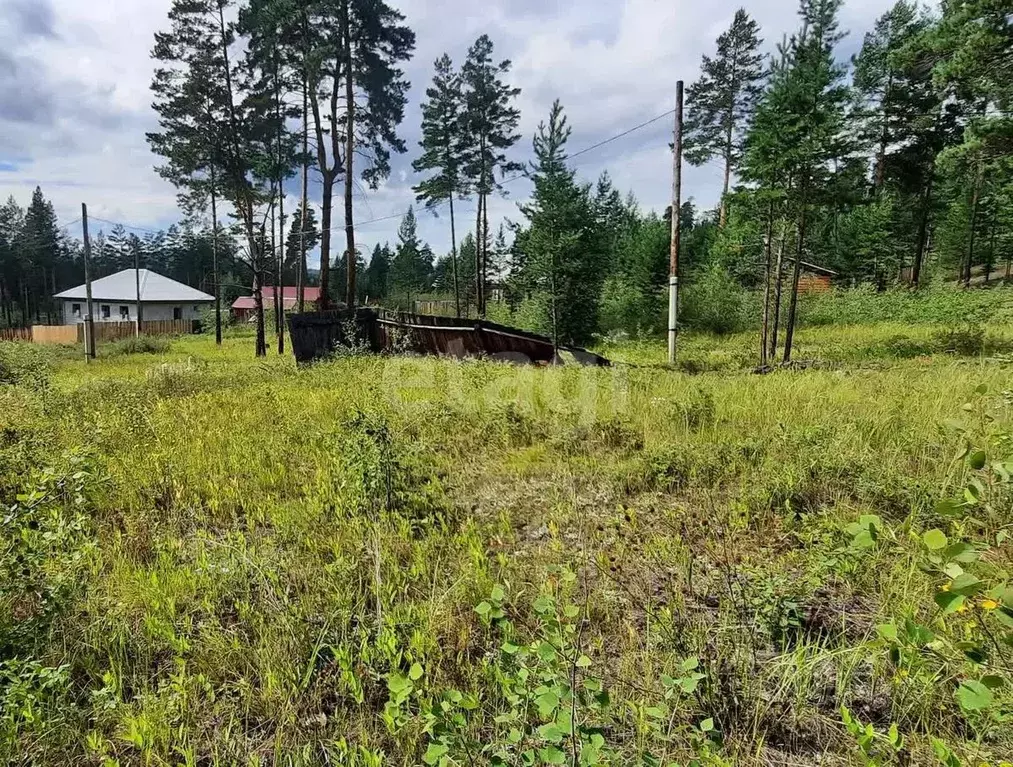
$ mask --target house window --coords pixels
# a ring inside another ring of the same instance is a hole
[[[80,318],[81,314],[81,304],[75,302],[72,306],[72,316]]]
[[[129,320],[129,311],[128,306],[121,305],[119,308],[119,315],[121,320]]]
[[[111,315],[110,305],[101,305],[101,315],[102,319],[109,319]]]
[[[173,307],[173,320],[182,320],[182,307]]]

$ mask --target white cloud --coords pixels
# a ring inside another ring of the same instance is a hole
[[[413,201],[410,159],[417,153],[419,101],[430,78],[432,61],[446,50],[460,64],[471,41],[484,32],[494,40],[497,58],[513,59],[512,82],[521,88],[522,137],[514,151],[516,159],[528,159],[532,131],[558,96],[572,124],[571,153],[672,109],[676,79],[694,80],[702,53],[708,52],[743,0],[626,0],[619,2],[580,0],[491,0],[482,4],[466,0],[402,0],[399,4],[417,34],[416,56],[406,69],[414,88],[401,132],[408,144],[408,155],[395,159],[391,179],[377,191],[357,189],[357,240],[365,248],[396,238],[399,216]],[[65,223],[77,218],[83,200],[95,216],[147,228],[163,226],[177,219],[174,188],[157,176],[144,134],[156,126],[149,89],[153,68],[149,55],[155,31],[165,28],[170,0],[105,0],[96,4],[69,0],[5,0],[0,16],[0,68],[0,197],[13,194],[25,204],[34,186],[39,184]],[[590,181],[606,168],[619,188],[632,190],[644,207],[663,208],[670,192],[671,161],[667,148],[672,128],[667,119],[579,158],[578,173]],[[769,48],[796,27],[795,4],[789,0],[753,0],[745,5],[761,25]],[[842,46],[842,56],[856,50],[863,34],[894,0],[847,0],[841,24],[853,34]],[[712,206],[720,186],[720,169],[709,167],[685,171],[684,194]],[[418,209],[420,231],[438,253],[449,248],[449,222]],[[491,229],[505,216],[517,218],[516,202],[527,194],[527,181],[510,184],[510,198],[490,202]],[[459,204],[459,236],[473,226],[474,202]],[[289,190],[291,211],[298,192],[297,177]],[[342,225],[341,206],[336,205],[334,227]],[[335,250],[345,239],[336,231]]]

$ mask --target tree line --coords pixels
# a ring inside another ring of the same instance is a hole
[[[60,226],[51,202],[36,188],[27,207],[23,209],[12,195],[0,208],[0,326],[16,327],[61,321],[61,307],[52,298],[54,293],[84,283],[84,256],[81,240],[65,226]],[[108,230],[102,221],[94,221],[92,226],[90,273],[94,280],[137,266],[150,269],[211,294],[216,286],[212,255],[214,237],[209,227],[198,221],[187,219],[164,230],[137,233],[115,223]],[[234,239],[229,232],[220,229],[217,237],[220,261],[218,281],[225,301],[248,292],[248,276]],[[286,266],[289,272],[294,273],[293,266]]]
[[[175,0],[151,53],[158,63],[152,86],[159,128],[147,136],[165,177],[177,186],[186,221],[211,220],[161,237],[111,232],[96,259],[128,263],[127,250],[141,248],[171,273],[213,292],[234,281],[252,286],[257,306],[257,354],[266,353],[262,287],[269,284],[321,285],[320,308],[369,300],[406,308],[419,296],[443,295],[459,315],[508,311],[511,320],[578,344],[604,331],[653,332],[662,328],[672,210],[645,211],[604,174],[594,184],[579,179],[567,152],[571,128],[558,100],[535,132],[529,163],[516,162],[519,90],[509,82],[511,62],[499,59],[485,34],[472,44],[458,67],[447,53],[437,59],[422,103],[421,144],[412,161],[419,209],[447,216],[451,252],[438,254],[418,236],[415,209],[407,210],[394,243],[375,246],[367,259],[355,241],[355,184],[375,187],[389,175],[391,156],[409,151],[399,132],[410,87],[402,68],[414,51],[416,37],[402,14],[378,0]],[[838,59],[842,0],[800,0],[798,28],[767,54],[758,24],[742,8],[701,63],[701,76],[688,89],[684,142],[687,162],[717,168],[723,187],[717,211],[698,212],[691,200],[680,209],[683,278],[698,300],[684,303],[686,322],[703,313],[699,304],[745,288],[763,294],[763,360],[791,356],[801,273],[815,263],[846,286],[869,281],[880,288],[953,275],[966,285],[1011,271],[1010,154],[1013,132],[1009,116],[1013,41],[1007,14],[989,0],[944,0],[935,11],[901,0],[866,34],[860,51],[849,62]],[[44,311],[46,294],[74,273],[75,245],[56,230],[55,218],[38,191],[27,212],[0,219],[2,298],[7,316]],[[534,185],[532,195],[492,234],[488,201],[520,176]],[[284,188],[299,184],[301,203],[286,211]],[[320,274],[310,275],[305,257],[320,248]],[[309,174],[319,178],[319,200],[309,200]],[[333,225],[336,190],[341,199],[343,225]],[[460,219],[464,200],[474,201],[474,219]],[[488,306],[493,286],[504,302]]]
[[[1005,277],[1010,277],[1010,225],[1007,201],[1013,180],[1010,170],[1013,123],[1009,120],[1013,32],[1007,11],[989,0],[945,0],[934,12],[907,0],[899,0],[865,36],[860,52],[849,62],[838,61],[834,51],[844,35],[838,20],[843,0],[801,0],[799,30],[782,40],[769,63],[761,58],[758,26],[741,10],[717,43],[716,55],[704,58],[701,78],[689,90],[688,160],[698,164],[717,159],[724,168],[725,192],[711,250],[713,260],[743,283],[764,290],[763,362],[779,353],[779,324],[784,323],[783,360],[790,361],[801,271],[811,262],[835,271],[842,284],[872,283],[881,289],[899,282],[918,287],[929,268],[942,278],[952,274],[968,287],[976,271],[987,282],[1003,262]]]
[[[684,141],[688,163],[717,166],[723,184],[718,210],[700,216],[690,202],[678,216],[683,242],[681,265],[690,298],[679,318],[723,330],[728,316],[721,303],[745,288],[762,294],[762,362],[791,359],[801,273],[817,268],[845,287],[869,282],[881,289],[902,283],[916,288],[930,276],[969,285],[1011,275],[1013,225],[1010,219],[1013,62],[1013,22],[1005,9],[988,0],[945,0],[935,11],[901,0],[878,20],[851,61],[839,60],[841,0],[800,0],[798,28],[765,57],[759,25],[740,9],[701,64],[701,76],[688,89]],[[527,171],[535,186],[532,199],[521,206],[508,261],[508,291],[518,317],[566,341],[588,341],[597,331],[659,331],[663,328],[671,214],[642,213],[631,195],[621,197],[604,176],[596,186],[577,180],[564,148],[570,132],[558,101],[533,140],[534,161]]]

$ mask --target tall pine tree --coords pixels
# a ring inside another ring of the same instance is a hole
[[[432,84],[426,91],[427,100],[422,104],[422,155],[412,163],[415,172],[432,171],[431,175],[414,187],[416,200],[423,202],[433,213],[444,202],[449,203],[451,238],[450,264],[452,273],[456,315],[461,316],[454,203],[454,198],[468,195],[468,186],[463,167],[466,144],[463,84],[460,74],[454,71],[450,57],[446,53],[434,64],[435,72]]]
[[[354,233],[353,188],[357,156],[364,163],[359,176],[373,189],[390,174],[390,152],[406,152],[404,141],[397,136],[397,128],[403,119],[409,84],[399,66],[410,59],[415,46],[415,34],[404,22],[405,16],[381,0],[338,0],[341,10],[339,15],[344,57],[344,114],[342,120],[345,143],[344,162],[344,209],[347,252],[356,253]],[[354,306],[357,294],[356,279],[356,259],[349,259],[345,291],[350,306]]]
[[[727,219],[727,199],[732,176],[742,159],[742,146],[745,133],[763,89],[764,70],[758,24],[750,18],[744,9],[738,9],[729,29],[718,37],[716,57],[703,56],[701,77],[689,87],[687,95],[688,116],[685,127],[685,148],[687,161],[695,165],[701,165],[716,157],[722,158],[724,172],[719,224],[723,228]]]
[[[465,104],[468,147],[464,173],[477,194],[478,204],[476,215],[476,302],[479,315],[484,317],[489,237],[488,224],[488,197],[498,191],[503,191],[502,180],[504,174],[523,170],[523,165],[507,158],[506,153],[521,137],[516,131],[521,112],[512,104],[521,91],[505,83],[503,79],[509,72],[511,65],[509,60],[493,63],[493,42],[483,34],[470,48],[462,70],[462,77],[466,86]]]
[[[566,165],[566,144],[571,132],[558,99],[551,108],[548,121],[540,123],[533,142],[535,159],[531,167],[531,176],[534,186],[531,202],[519,206],[529,225],[517,234],[518,245],[526,254],[526,268],[542,307],[544,328],[549,329],[555,344],[587,342],[598,327],[598,303],[603,277],[603,259],[593,223],[594,218],[588,186],[577,183],[574,171]]]
[[[270,199],[269,187],[275,180],[273,168],[275,154],[276,116],[260,108],[244,87],[234,54],[236,23],[229,20],[232,16],[231,0],[173,0],[169,13],[170,31],[156,33],[152,57],[159,61],[151,87],[155,97],[153,107],[159,118],[159,130],[147,135],[152,149],[167,160],[158,172],[188,194],[202,196],[209,186],[230,202],[246,236],[247,263],[252,274],[257,321],[256,356],[266,355],[262,289],[271,266],[265,258],[265,240],[262,223],[262,205]]]

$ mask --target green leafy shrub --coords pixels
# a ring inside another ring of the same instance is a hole
[[[216,318],[214,304],[209,304],[201,310],[198,321],[201,334],[215,336]],[[230,329],[236,324],[233,316],[226,306],[223,306],[222,319],[222,325],[223,331]]]
[[[32,478],[32,490],[18,496],[14,503],[0,506],[0,540],[6,542],[0,552],[0,659],[20,655],[46,639],[48,628],[54,617],[67,607],[80,585],[80,578],[87,564],[86,556],[89,549],[89,522],[83,511],[87,504],[87,484],[94,479],[83,454],[70,454],[65,467],[40,469]]]
[[[41,389],[48,386],[50,378],[52,355],[46,347],[24,342],[0,342],[0,385],[18,385]]]
[[[739,331],[748,327],[749,292],[744,288],[720,265],[714,264],[697,273],[687,287],[681,293],[680,322],[689,327],[722,335]]]
[[[606,333],[624,332],[634,336],[646,336],[663,331],[666,323],[666,299],[662,292],[645,290],[620,276],[608,278],[603,286],[601,305],[601,330]]]
[[[926,685],[944,675],[953,679],[952,698],[967,724],[984,740],[996,734],[1013,717],[1013,673],[1007,660],[1013,644],[1013,583],[1010,579],[1009,543],[1013,540],[1013,529],[1005,512],[1013,501],[1013,435],[1004,429],[992,429],[993,419],[986,406],[984,385],[977,388],[978,400],[964,405],[964,411],[976,419],[977,427],[952,424],[964,445],[958,456],[963,462],[965,482],[960,492],[936,505],[932,518],[937,524],[919,535],[919,569],[932,581],[931,600],[919,611],[921,615],[879,625],[876,630],[894,668],[905,678],[922,679]]]

